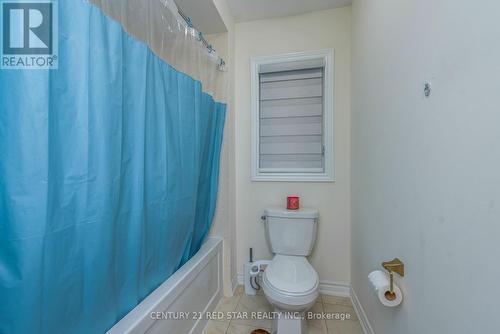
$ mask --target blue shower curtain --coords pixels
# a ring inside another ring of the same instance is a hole
[[[57,70],[0,70],[0,334],[104,333],[197,252],[209,230],[215,209],[221,145],[226,106],[203,91],[201,83],[175,69],[158,57],[143,43],[129,36],[118,23],[108,18],[98,9],[81,0],[59,1],[59,66]]]

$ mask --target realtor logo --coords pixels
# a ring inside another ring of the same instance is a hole
[[[1,40],[2,51],[1,58],[1,69],[52,69],[57,68],[57,1],[25,1],[19,0],[17,1],[1,1],[1,29],[2,27]]]

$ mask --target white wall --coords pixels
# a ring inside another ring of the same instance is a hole
[[[389,0],[353,0],[352,167],[352,284],[377,334],[468,333],[498,333],[500,329],[499,307],[500,291],[500,127],[500,2],[493,0],[476,1],[446,0],[393,1]],[[406,295],[402,307],[395,309],[384,308],[378,303],[366,277],[371,270],[380,268],[380,262],[398,256],[406,263],[407,276],[401,281]],[[423,82],[426,78],[433,81],[433,91],[429,100],[423,97]]]
[[[265,208],[270,205],[283,205],[287,195],[296,194],[300,196],[302,205],[316,207],[320,210],[319,232],[316,248],[312,257],[312,263],[319,273],[321,281],[349,283],[350,231],[350,60],[351,11],[350,7],[336,9],[289,17],[236,24],[235,80],[236,132],[236,195],[237,269],[242,274],[243,263],[248,261],[248,248],[253,246],[255,259],[271,258],[265,237],[265,230],[260,218]],[[256,56],[324,49],[335,48],[335,93],[334,97],[335,113],[335,183],[254,182],[250,180],[251,152],[250,69],[250,57]]]
[[[223,237],[223,272],[224,294],[228,296],[232,295],[232,290],[236,283],[237,272],[236,261],[236,233],[235,200],[236,193],[235,178],[235,134],[234,81],[234,22],[226,3],[225,0],[214,0],[214,3],[226,27],[228,32],[219,34],[205,35],[206,40],[213,45],[219,56],[225,60],[227,65],[228,93],[226,118],[221,156],[220,177],[218,198],[216,212],[210,234]]]

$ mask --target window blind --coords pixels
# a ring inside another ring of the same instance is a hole
[[[261,172],[324,172],[323,105],[323,93],[324,71],[323,67],[264,73],[260,73],[259,143],[259,168]]]

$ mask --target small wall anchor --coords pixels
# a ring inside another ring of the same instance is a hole
[[[424,96],[427,98],[429,98],[431,94],[431,83],[429,82],[424,82]]]

